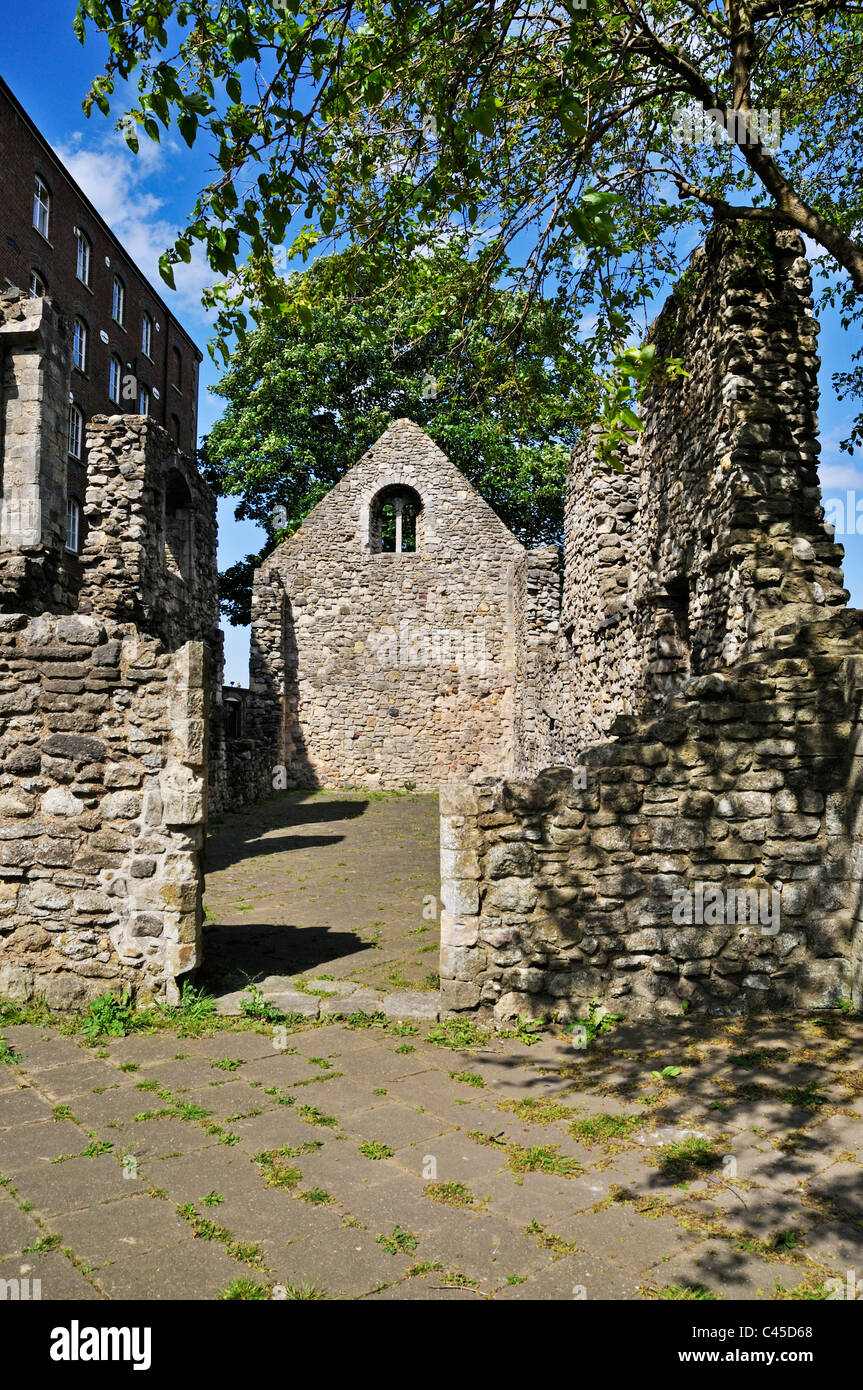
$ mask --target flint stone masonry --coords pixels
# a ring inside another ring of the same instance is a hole
[[[258,741],[254,753],[265,780],[258,791],[271,791],[273,768],[285,768],[284,785],[355,785],[435,789],[446,777],[514,769],[518,612],[526,609],[532,558],[440,450],[415,424],[397,420],[255,573],[250,681],[254,693],[249,723]],[[402,496],[419,506],[415,552],[382,552],[380,507],[387,498]]]
[[[94,417],[88,424],[87,537],[80,556],[65,555],[65,440],[69,384],[68,322],[49,299],[33,300],[0,295],[0,369],[3,375],[3,528],[0,532],[0,996],[42,996],[55,1008],[75,1008],[102,992],[130,987],[140,998],[178,999],[178,979],[200,963],[202,852],[210,767],[218,783],[223,766],[215,691],[221,690],[221,643],[217,625],[215,498],[189,461],[151,418],[135,416]],[[5,524],[21,515],[23,498],[35,523],[26,531]]]
[[[534,772],[553,762],[570,762],[585,744],[608,733],[617,715],[658,709],[685,678],[724,668],[745,654],[771,646],[778,632],[805,621],[818,621],[848,603],[842,575],[843,551],[825,528],[817,470],[817,332],[808,267],[799,236],[783,232],[771,240],[759,267],[752,245],[739,246],[731,229],[721,226],[697,254],[651,330],[659,359],[683,358],[688,376],[653,387],[645,404],[643,436],[619,460],[620,471],[598,462],[590,433],[575,448],[568,477],[560,637],[539,647],[534,696],[545,715],[520,746],[519,774]]]
[[[859,995],[860,763],[849,751],[863,734],[859,713],[863,676],[863,637],[851,621],[840,638],[832,624],[806,625],[783,651],[738,660],[731,673],[690,679],[668,702],[660,720],[620,717],[617,740],[585,749],[586,787],[575,786],[570,768],[548,769],[531,781],[491,781],[441,790],[443,905],[441,928],[442,1009],[493,1009],[498,1022],[519,1015],[577,1017],[593,997],[629,1015],[681,1012],[681,1004],[724,1015],[751,1009],[834,1006],[849,998],[855,973]],[[730,915],[744,920],[694,921],[696,886],[761,895]],[[692,893],[693,909],[672,918],[681,889]]]
[[[644,404],[644,435],[620,460],[621,472],[597,462],[591,436],[575,449],[569,478],[562,603],[555,617],[553,563],[534,564],[519,630],[521,671],[516,778],[489,778],[441,790],[441,1010],[492,1013],[499,1022],[519,1015],[579,1017],[592,999],[630,1015],[679,1013],[684,1005],[714,1013],[863,1003],[863,854],[861,689],[863,614],[846,610],[841,548],[825,526],[817,475],[817,356],[809,274],[800,237],[784,232],[766,240],[761,264],[730,228],[714,231],[653,327],[658,358],[681,357],[690,375],[652,387]],[[736,904],[749,891],[749,912],[680,920],[680,905],[713,887]],[[764,918],[758,905],[779,902],[778,914]]]
[[[85,616],[64,618],[3,614],[0,618],[0,896],[0,995],[22,999],[38,992],[54,1007],[73,1007],[108,989],[129,986],[143,997],[176,998],[176,978],[195,966],[200,959],[201,893],[200,855],[206,811],[208,648],[203,642],[187,642],[172,652],[132,625]]]

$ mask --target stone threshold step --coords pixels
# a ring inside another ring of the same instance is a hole
[[[315,989],[328,990],[326,994],[317,994],[263,983],[258,986],[263,999],[287,1014],[297,1014],[310,1019],[322,1017],[344,1017],[360,1012],[370,1014],[381,1012],[391,1022],[425,1021],[434,1022],[440,1018],[440,996],[438,992],[402,991],[380,994],[348,982],[336,981],[310,981],[310,986]],[[216,1012],[222,1015],[238,1017],[241,1013],[240,1000],[249,993],[247,989],[223,995],[216,1000]]]

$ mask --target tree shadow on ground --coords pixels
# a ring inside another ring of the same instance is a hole
[[[316,848],[341,843],[345,837],[341,835],[313,835],[307,836],[287,834],[283,836],[268,836],[266,840],[260,839],[252,839],[248,841],[249,852],[242,855],[223,849],[207,856],[207,871],[215,871],[231,867],[249,861],[254,861],[271,855]]]
[[[324,926],[295,926],[274,924],[224,925],[209,923],[205,924],[204,961],[198,980],[208,992],[231,992],[273,976],[294,976],[313,968],[325,968],[328,964],[375,948],[352,933],[333,930]]]
[[[232,814],[228,820],[216,817],[207,840],[205,854],[207,872],[219,871],[262,856],[337,843],[345,837],[340,835],[272,835],[275,830],[289,831],[295,827],[352,820],[364,814],[370,803],[365,799],[309,800],[314,794],[309,791],[281,793],[247,808],[241,818]]]

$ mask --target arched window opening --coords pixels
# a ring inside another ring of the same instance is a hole
[[[178,469],[173,468],[167,473],[165,499],[165,543],[167,568],[185,582],[191,577],[193,549],[193,518],[191,494],[186,480]]]
[[[369,546],[371,553],[414,553],[420,548],[422,500],[413,489],[400,485],[393,485],[382,490],[373,500],[370,510],[370,525]]]

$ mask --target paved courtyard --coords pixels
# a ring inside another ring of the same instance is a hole
[[[49,1026],[4,1023],[5,1061],[0,1070],[0,1279],[40,1279],[42,1299],[213,1299],[223,1296],[434,1299],[820,1298],[859,1287],[863,1266],[863,1024],[842,1016],[714,1026],[684,1019],[649,1028],[622,1025],[579,1050],[566,1035],[544,1034],[531,1045],[516,1038],[465,1041],[454,1026],[314,1020],[285,1029],[217,1020],[220,1031],[198,1038],[165,1031],[86,1043]]]
[[[435,798],[331,793],[286,797],[223,819],[210,842],[206,982],[217,1006],[195,1006],[90,1026],[0,1004],[0,1280],[39,1280],[41,1299],[725,1299],[856,1298],[863,1278],[863,1021],[840,1013],[759,1020],[707,1020],[684,1016],[649,1025],[589,1017],[578,1037],[556,1028],[497,1037],[462,1021],[438,1021],[434,979],[437,926],[422,916],[422,903],[438,889]]]
[[[287,983],[297,973],[327,974],[378,990],[437,988],[437,896],[440,890],[438,797],[432,794],[339,791],[287,792],[218,819],[208,839],[206,868],[205,981],[216,992],[241,989],[251,980]]]

